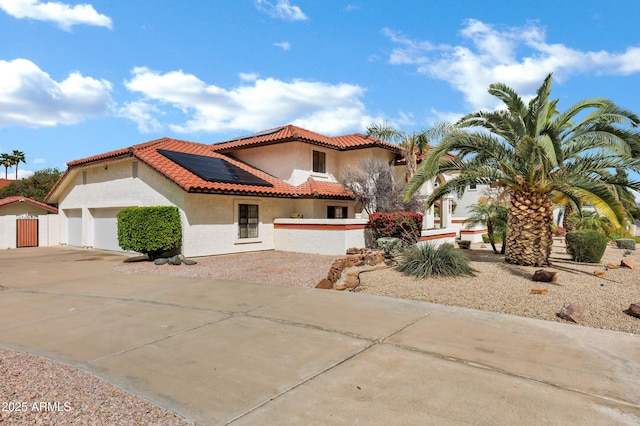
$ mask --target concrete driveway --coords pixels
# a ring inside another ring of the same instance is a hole
[[[0,251],[0,346],[27,351],[78,367],[199,424],[449,424],[453,425],[640,424],[640,336],[451,307],[358,294],[240,282],[124,274],[111,269],[124,258],[111,253],[55,247]]]

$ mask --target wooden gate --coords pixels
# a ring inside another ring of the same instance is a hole
[[[17,239],[16,246],[17,248],[26,247],[38,247],[38,218],[25,218],[23,219],[17,219]]]

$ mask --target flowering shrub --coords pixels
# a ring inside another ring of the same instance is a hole
[[[417,242],[421,234],[423,215],[419,213],[409,212],[393,212],[389,213],[373,213],[369,215],[369,225],[373,232],[375,239],[386,237],[392,237],[399,238],[406,243],[412,244]]]

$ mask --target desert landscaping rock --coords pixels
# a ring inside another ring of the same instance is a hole
[[[329,279],[325,278],[324,277],[315,287],[315,288],[322,289],[329,289],[333,288],[333,284]]]
[[[628,310],[629,315],[639,318],[640,318],[640,302],[636,303],[631,304]]]
[[[558,274],[559,273],[540,269],[542,270],[536,270],[532,278],[533,281],[540,282],[557,282],[558,278]]]
[[[624,257],[621,261],[621,266],[623,266],[631,269],[635,269],[636,267],[635,263],[632,259],[628,257]]]
[[[562,308],[558,314],[559,317],[565,320],[575,323],[579,324],[582,320],[583,310],[581,307],[576,305],[572,303],[566,303]]]
[[[162,265],[167,264],[169,259],[167,258],[158,258],[154,260],[154,264],[157,265]]]
[[[182,260],[182,263],[186,264],[184,265],[189,265],[189,266],[197,264],[197,261],[190,259],[185,258],[185,259]]]

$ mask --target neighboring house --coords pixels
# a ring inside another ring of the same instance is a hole
[[[60,242],[73,246],[118,250],[116,213],[124,207],[170,205],[179,207],[183,225],[183,253],[188,257],[275,249],[333,254],[343,254],[347,247],[364,245],[363,231],[368,220],[359,218],[353,194],[339,183],[343,170],[357,166],[360,159],[371,157],[391,163],[400,159],[402,151],[398,146],[359,134],[329,137],[290,124],[225,142],[210,145],[165,138],[70,162],[67,169],[47,196],[46,202],[58,203]]]
[[[49,235],[51,224],[57,229],[57,220],[55,215],[58,211],[56,208],[29,198],[18,196],[12,196],[0,199],[0,248],[34,247],[40,245],[50,245],[52,242]]]
[[[2,178],[0,178],[0,189],[3,188],[8,185],[16,181],[14,180]]]

